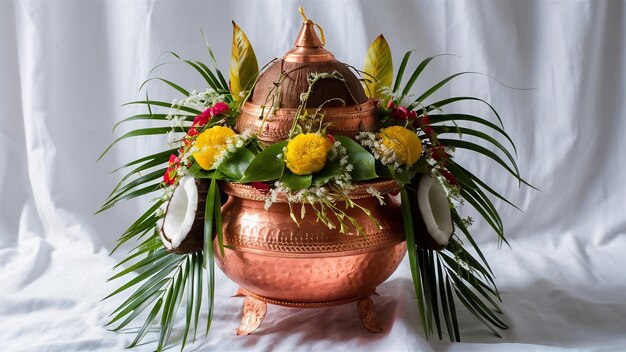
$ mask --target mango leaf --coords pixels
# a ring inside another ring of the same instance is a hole
[[[360,181],[373,179],[378,177],[376,173],[375,160],[372,154],[370,153],[354,140],[344,136],[334,136],[334,138],[342,144],[342,146],[346,148],[348,155],[348,162],[354,167],[350,174],[353,180]]]
[[[258,154],[254,158],[246,169],[243,177],[240,182],[244,183],[248,182],[257,181],[261,182],[279,179],[283,173],[284,165],[284,161],[283,148],[287,146],[287,141],[281,141],[283,142],[276,143],[268,147]]]
[[[316,186],[321,186],[325,184],[333,177],[341,174],[341,170],[340,166],[333,162],[330,161],[326,163],[323,169],[313,175],[312,180],[312,184]]]
[[[382,93],[381,88],[391,86],[393,77],[393,68],[391,51],[387,42],[382,34],[373,41],[368,50],[363,70],[366,75],[365,80],[362,82],[366,93],[371,98],[377,98],[388,99],[388,96]]]
[[[258,72],[258,65],[255,53],[246,35],[237,24],[233,21],[233,36],[231,57],[230,70],[230,89],[234,101],[237,102],[243,98],[239,94],[248,90],[254,81]]]
[[[298,175],[294,174],[286,169],[281,179],[281,180],[291,191],[296,191],[310,187],[312,182],[312,175]]]
[[[208,178],[212,178],[215,171],[216,170],[206,170],[201,168],[200,165],[194,162],[191,167],[188,168],[188,170],[189,174],[195,178],[204,179]]]
[[[245,171],[255,157],[253,153],[245,147],[241,147],[233,153],[228,156],[218,167],[218,170],[224,174],[228,177],[234,180],[238,180],[242,179]]]

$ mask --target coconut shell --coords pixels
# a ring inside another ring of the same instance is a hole
[[[173,248],[167,251],[171,253],[184,254],[202,251],[204,247],[204,223],[207,192],[208,194],[209,182],[205,179],[195,179],[195,182],[198,189],[198,202],[196,216],[190,231],[186,237],[177,248]]]
[[[415,240],[418,247],[429,250],[440,250],[444,248],[444,246],[440,245],[429,233],[420,211],[418,201],[417,191],[422,174],[418,174],[413,179],[411,183],[411,187],[407,189],[408,196],[411,210]]]

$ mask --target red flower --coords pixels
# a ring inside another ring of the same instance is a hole
[[[211,112],[211,108],[207,108],[199,115],[195,117],[193,122],[193,126],[196,126],[201,127],[207,124],[212,115]]]
[[[439,161],[448,157],[448,155],[445,150],[445,146],[441,145],[439,145],[431,148],[432,158],[438,161]]]
[[[407,107],[399,106],[401,107],[396,108],[391,111],[391,115],[394,119],[401,120],[407,120],[409,117],[409,111]]]
[[[168,163],[170,167],[171,167],[180,163],[180,159],[177,155],[173,154],[171,154]]]
[[[188,132],[187,134],[189,137],[193,137],[199,134],[199,131],[195,128],[192,127]]]
[[[175,169],[170,167],[170,168],[167,169],[163,177],[163,180],[166,184],[171,185],[176,181],[175,174]]]
[[[258,190],[263,193],[267,192],[270,188],[269,185],[263,182],[252,182],[251,185],[254,188]]]
[[[388,110],[389,109],[393,109],[395,108],[395,104],[394,104],[393,100],[390,100],[387,105]]]
[[[335,143],[335,139],[331,134],[327,134],[327,138],[334,144]]]
[[[447,170],[443,169],[441,170],[440,171],[441,174],[450,184],[454,185],[458,185],[458,181],[454,175]]]
[[[210,107],[211,113],[211,115],[214,116],[218,115],[228,110],[229,108],[229,106],[224,102],[217,102],[211,109]]]

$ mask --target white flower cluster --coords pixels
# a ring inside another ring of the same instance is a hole
[[[175,99],[172,101],[170,109],[167,114],[166,119],[170,121],[170,126],[172,129],[168,134],[168,143],[171,147],[178,142],[177,134],[183,132],[182,127],[189,127],[185,123],[190,118],[189,114],[181,109],[181,107],[191,108],[199,111],[203,111],[217,103],[225,100],[225,96],[216,92],[208,87],[206,90],[202,92],[192,91],[189,96],[179,100]]]
[[[379,160],[384,165],[393,165],[395,170],[400,170],[402,165],[398,162],[398,158],[395,152],[382,143],[381,141],[376,139],[376,135],[371,132],[361,132],[356,136],[356,140],[363,146],[369,148],[373,155],[375,159]]]
[[[355,167],[349,163],[348,153],[346,149],[339,141],[335,141],[331,150],[329,154],[329,160],[338,163],[342,171],[339,174],[332,177],[331,181],[345,194],[356,186],[352,183],[352,179],[350,174]]]
[[[439,183],[444,190],[446,196],[450,204],[451,208],[456,208],[461,205],[464,204],[464,200],[461,196],[459,187],[450,183],[441,173],[439,169],[437,161],[429,157],[428,156],[427,161],[431,166],[436,166],[431,168],[431,174],[434,179]]]
[[[204,91],[198,92],[195,90],[191,92],[189,96],[179,100],[175,99],[172,103],[170,111],[168,114],[168,119],[181,114],[180,107],[186,107],[202,111],[211,106],[217,103],[225,100],[225,96],[216,92],[212,88],[208,88]]]
[[[249,129],[240,134],[237,134],[227,139],[225,147],[216,155],[212,167],[210,168],[217,168],[225,159],[231,155],[240,148],[247,144],[247,143],[256,136]]]
[[[378,200],[380,205],[384,205],[386,204],[383,196],[380,192],[380,191],[371,186],[369,186],[366,190],[366,192],[374,197]]]
[[[397,102],[398,105],[403,106],[408,106],[414,103],[415,99],[415,95],[413,93],[405,95],[404,96],[401,90],[394,92],[391,86],[384,86],[378,89],[382,96],[387,96],[393,101]]]

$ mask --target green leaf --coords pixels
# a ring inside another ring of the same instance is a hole
[[[347,150],[348,156],[348,162],[354,167],[350,174],[353,180],[358,181],[362,181],[377,178],[375,160],[372,154],[370,153],[357,142],[347,137],[338,135],[333,137]]]
[[[214,176],[215,170],[206,170],[200,167],[199,163],[194,162],[188,169],[189,174],[193,177],[195,178],[202,179],[212,178]]]
[[[342,170],[336,163],[331,161],[327,161],[327,162],[323,169],[316,173],[312,175],[312,185],[317,186],[321,186],[327,183],[334,177],[341,174]]]
[[[230,90],[234,101],[238,103],[242,98],[239,93],[249,90],[258,72],[258,65],[255,53],[247,37],[241,28],[233,21],[233,35],[231,56],[230,69]]]
[[[219,79],[223,88],[227,91],[228,89],[228,85],[223,75],[219,69],[217,61],[213,52],[209,44],[203,31],[201,29],[201,33],[203,37],[203,38],[214,68],[215,68],[216,72],[219,77]]]
[[[478,73],[476,72],[460,72],[449,76],[436,84],[421,95],[411,104],[411,108],[412,107],[416,104],[418,105],[423,103],[425,100],[427,98],[433,94],[437,91],[447,83],[453,79],[461,75],[472,73]]]
[[[105,325],[107,326],[114,323],[119,319],[126,317],[122,322],[118,324],[115,328],[111,329],[113,331],[118,332],[129,324],[158,298],[161,296],[164,291],[162,290],[157,290],[161,287],[155,286],[153,291],[146,292],[146,296],[139,297],[134,300],[132,305],[129,305],[129,307],[120,313],[112,320]]]
[[[121,141],[125,139],[133,137],[151,135],[166,134],[171,131],[171,127],[157,127],[153,128],[149,128],[132,130],[122,136],[118,138],[112,143],[108,146],[98,159],[99,160],[110,150],[112,146]]]
[[[124,104],[122,106],[137,104],[152,105],[175,109],[193,114],[197,116],[197,115],[201,114],[202,111],[201,111],[191,108],[184,106],[177,106],[173,107],[171,103],[161,101],[149,100],[146,100],[142,101],[135,101]]]
[[[214,209],[215,205],[214,200],[215,199],[217,186],[215,177],[212,178],[206,200],[204,227],[204,262],[206,266],[207,274],[207,280],[209,293],[208,306],[208,314],[205,335],[207,335],[210,329],[214,309],[215,267],[214,262],[213,239],[214,217]]]
[[[203,295],[202,296],[203,286],[203,254],[198,252],[192,255],[194,255],[196,267],[195,271],[196,275],[196,291],[194,307],[194,335],[193,340],[195,341],[198,325]]]
[[[144,85],[153,80],[157,80],[161,81],[165,83],[182,94],[183,96],[187,97],[191,94],[189,92],[175,83],[170,81],[169,80],[157,77],[153,77],[155,78],[150,78],[146,80],[141,84],[139,89],[140,91],[143,89]]]
[[[282,176],[281,180],[289,189],[293,191],[297,191],[308,188],[312,185],[312,175],[297,175],[286,169]]]
[[[416,112],[418,116],[423,114],[424,112],[428,112],[456,102],[463,101],[478,101],[488,106],[497,118],[501,126],[503,126],[502,120],[498,113],[493,106],[486,101],[482,99],[474,97],[463,96],[461,97],[457,97],[449,98],[429,104],[423,108],[419,108]],[[409,106],[409,109],[414,109],[418,105],[416,101]]]
[[[189,333],[191,326],[192,315],[194,303],[194,297],[195,291],[194,287],[195,283],[195,269],[196,265],[194,260],[195,256],[193,253],[188,255],[188,264],[186,268],[186,275],[188,278],[186,282],[187,288],[186,286],[187,296],[186,300],[185,323],[184,333],[183,335],[181,347],[181,352],[184,351],[184,348],[188,339]]]
[[[421,284],[420,270],[417,259],[416,251],[417,249],[409,200],[406,188],[402,187],[401,190],[401,209],[407,245],[407,249],[409,258],[409,263],[415,292],[419,310],[420,318],[426,336],[428,339],[429,332],[426,325],[425,306],[423,292],[423,288]]]
[[[446,290],[445,283],[448,277],[444,277],[442,268],[443,266],[440,259],[438,253],[436,262],[438,279],[437,281],[441,303],[442,310],[445,324],[448,332],[449,338],[451,342],[456,342],[460,341],[460,336],[456,332],[453,327],[453,319],[451,310],[451,306],[449,302],[449,298]]]
[[[468,128],[461,127],[439,126],[432,126],[432,127],[438,135],[443,134],[447,134],[451,133],[453,134],[470,135],[486,141],[493,145],[503,152],[512,164],[516,164],[515,159],[507,149],[499,142],[495,139],[489,135],[480,131]]]
[[[160,190],[160,183],[155,183],[127,194],[119,198],[109,201],[103,205],[101,209],[100,209],[95,213],[97,214],[106,210],[112,207],[120,201],[132,199],[141,196]]]
[[[131,190],[137,187],[145,184],[154,180],[162,178],[167,169],[168,168],[162,168],[164,169],[159,169],[137,178],[120,187],[116,187],[113,191],[108,197],[107,202],[109,202],[118,198],[127,193]]]
[[[116,172],[124,168],[128,167],[147,161],[154,161],[158,160],[162,163],[166,162],[171,154],[176,154],[178,149],[176,148],[171,149],[160,152],[143,157],[130,162],[114,170],[113,172]]]
[[[187,338],[189,335],[189,328],[191,328],[191,315],[193,308],[193,295],[195,294],[194,287],[194,281],[196,278],[194,271],[196,266],[193,260],[193,254],[188,254],[185,269],[185,282],[187,293],[187,298],[185,302],[185,329],[183,335],[183,340],[180,348],[181,352],[185,349],[185,345],[187,342]]]
[[[169,115],[165,114],[138,114],[126,118],[116,123],[113,128],[113,132],[122,124],[126,122],[140,120],[144,120],[163,121],[168,120],[165,118]],[[185,115],[187,116],[191,116],[191,120],[192,119],[194,118],[190,115]]]
[[[404,55],[397,73],[396,78],[393,89],[393,92],[397,92],[399,90],[403,75],[409,60],[410,56],[414,50],[410,50],[412,51],[407,51]]]
[[[391,51],[387,42],[382,34],[373,41],[368,50],[364,65],[363,72],[368,76],[363,83],[365,91],[370,98],[377,98],[388,99],[389,97],[384,95],[381,91],[381,88],[391,86],[393,77],[393,67]]]
[[[152,324],[152,322],[155,318],[158,313],[159,312],[163,302],[161,297],[156,303],[153,308],[150,312],[144,323],[144,324],[133,341],[127,348],[131,348],[136,346],[139,341],[143,338]]]
[[[123,270],[114,275],[110,277],[107,281],[110,281],[125,275],[147,265],[150,265],[169,254],[165,251],[162,251],[155,254],[156,255],[149,256],[137,262]]]
[[[468,178],[468,182],[473,188],[477,188],[479,186],[486,190],[490,193],[508,204],[521,211],[521,209],[487,185],[486,183],[481,180],[473,174],[459,165],[449,160],[449,164],[445,167],[456,176],[455,177],[459,178],[462,176]]]
[[[402,93],[401,97],[405,97],[409,92],[415,82],[420,75],[430,62],[434,59],[440,56],[444,56],[449,54],[439,54],[441,55],[436,55],[425,59],[418,65],[409,79],[402,92]],[[418,99],[419,102],[423,101]]]
[[[448,139],[438,139],[442,144],[447,145],[453,146],[457,148],[468,149],[488,157],[495,161],[499,164],[506,170],[520,181],[518,182],[528,184],[521,177],[517,165],[513,162],[511,166],[507,165],[499,156],[490,150],[480,145],[470,142],[458,140]]]
[[[167,269],[177,265],[184,258],[177,256],[169,256],[157,262],[155,262],[152,267],[143,272],[120,287],[112,293],[104,298],[107,299],[118,294],[139,283],[147,279],[156,281],[160,280],[169,274]],[[154,275],[154,277],[150,276]]]
[[[459,121],[469,121],[478,123],[491,128],[495,130],[505,137],[510,143],[514,150],[515,154],[517,154],[517,150],[515,145],[513,141],[507,133],[503,129],[496,125],[484,119],[477,116],[464,114],[429,114],[430,124],[432,125],[443,122],[448,121],[452,121],[455,123]]]
[[[234,180],[238,180],[242,179],[245,171],[255,157],[255,156],[250,150],[245,147],[241,147],[221,162],[217,169],[228,177]]]
[[[220,252],[223,258],[225,255],[222,228],[223,225],[222,220],[221,207],[222,205],[221,200],[221,196],[219,187],[216,183],[215,201],[214,210],[214,219],[216,235]]]
[[[284,160],[283,149],[287,144],[287,140],[274,144],[257,154],[245,171],[241,182],[244,183],[256,181],[261,182],[275,180],[281,177],[285,165]]]

